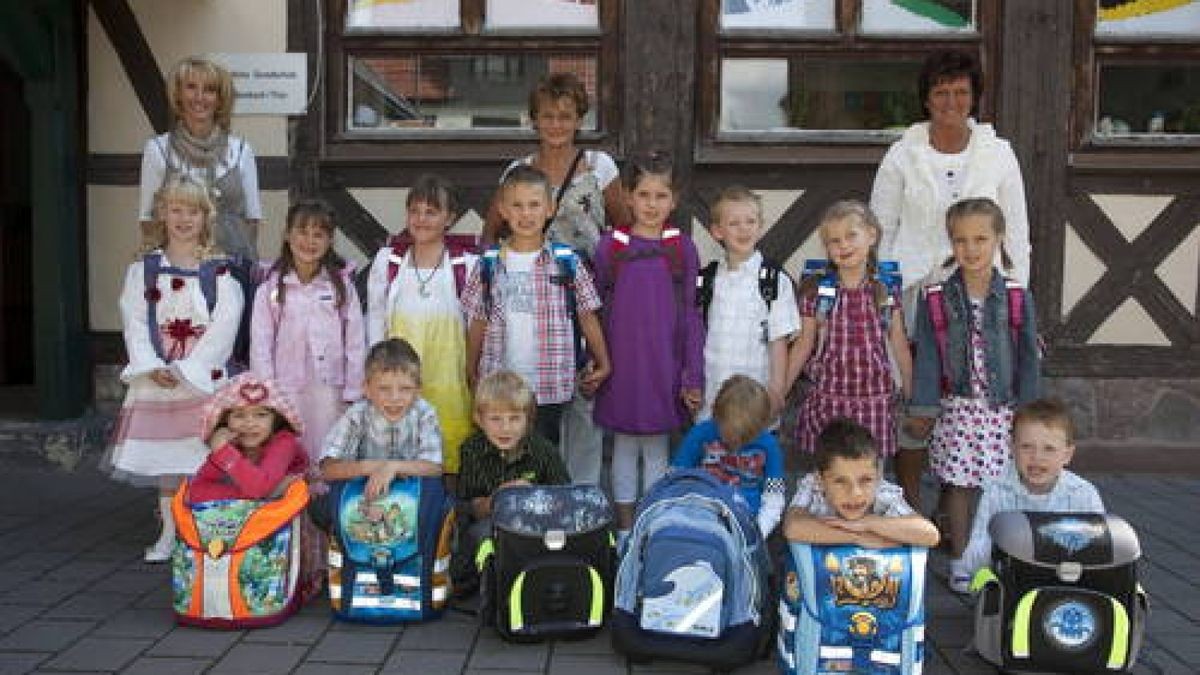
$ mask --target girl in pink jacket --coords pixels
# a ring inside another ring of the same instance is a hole
[[[326,435],[349,403],[361,398],[365,344],[363,315],[348,264],[331,248],[336,227],[334,213],[326,203],[316,200],[300,200],[289,209],[280,257],[256,292],[251,323],[251,370],[258,376],[277,381],[293,398],[306,430],[300,440],[315,468]]]

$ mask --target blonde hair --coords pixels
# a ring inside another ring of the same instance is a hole
[[[522,377],[511,371],[501,370],[492,373],[482,379],[477,385],[474,397],[474,409],[477,414],[482,414],[486,408],[492,407],[525,412],[527,416],[527,425],[526,434],[531,429],[536,415],[537,399]]]
[[[182,95],[185,82],[194,76],[198,76],[206,86],[214,85],[217,93],[217,103],[214,113],[214,124],[226,133],[230,132],[232,110],[234,102],[234,92],[231,75],[227,69],[211,60],[198,56],[192,56],[183,59],[174,66],[167,79],[168,93],[173,121],[178,121],[184,117]]]
[[[742,185],[733,185],[725,188],[721,191],[713,203],[711,209],[711,221],[710,226],[719,222],[725,205],[732,203],[745,203],[753,205],[761,226],[763,219],[762,198],[756,193]]]
[[[1031,401],[1017,408],[1014,414],[1012,425],[1014,435],[1020,425],[1030,423],[1038,423],[1048,427],[1058,428],[1063,431],[1068,445],[1073,445],[1075,441],[1076,430],[1068,408],[1061,400],[1054,398],[1044,398]]]
[[[998,204],[989,198],[968,198],[955,203],[947,209],[945,226],[948,239],[953,242],[953,227],[961,219],[972,216],[983,216],[988,218],[992,230],[998,241],[1001,257],[1001,263],[1005,271],[1010,271],[1015,267],[1004,243],[1007,228],[1005,217],[1002,210]],[[943,268],[949,268],[955,264],[956,258],[952,255],[943,262]]]
[[[421,366],[419,356],[411,344],[400,338],[392,338],[383,340],[371,347],[366,357],[364,366],[365,376],[368,380],[376,375],[389,372],[400,372],[412,378],[417,385],[421,384]]]
[[[202,214],[202,225],[197,252],[198,257],[207,257],[217,253],[212,243],[212,228],[215,215],[215,208],[210,198],[208,188],[184,173],[170,178],[154,194],[151,228],[144,239],[140,253],[147,253],[154,250],[167,247],[168,235],[166,224],[166,213],[168,202],[174,201],[198,208]]]
[[[771,403],[766,389],[757,381],[747,376],[739,374],[732,376],[725,380],[719,389],[713,407],[713,417],[722,440],[729,451],[734,451],[748,444],[766,429],[771,419]]]
[[[874,289],[873,296],[876,307],[883,307],[887,300],[888,288],[876,278],[878,269],[878,248],[882,235],[882,228],[876,216],[865,202],[851,199],[836,201],[823,212],[817,230],[824,246],[826,236],[825,227],[836,222],[848,221],[856,226],[871,230],[876,237],[868,252],[866,282]],[[799,292],[803,298],[811,297],[818,292],[821,279],[817,276],[810,276],[801,283]]]

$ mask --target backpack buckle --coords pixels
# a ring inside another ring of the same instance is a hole
[[[561,551],[565,546],[567,537],[565,531],[560,529],[553,529],[547,531],[543,537],[543,541],[547,549],[553,551]]]

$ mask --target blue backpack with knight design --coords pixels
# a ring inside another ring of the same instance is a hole
[[[423,621],[439,616],[445,607],[450,593],[449,567],[454,515],[451,498],[445,493],[440,477],[411,477],[392,480],[388,493],[371,502],[364,497],[365,477],[332,484],[329,499],[333,515],[328,557],[330,605],[336,617],[343,620],[381,624]]]
[[[780,625],[777,654],[781,672],[792,675],[857,673],[875,675],[919,675],[924,662],[924,594],[926,549],[919,547],[868,549],[850,545],[819,545],[791,542],[779,605]]]
[[[771,609],[768,600],[768,563],[763,541],[748,505],[734,487],[725,484],[701,469],[674,470],[653,485],[641,502],[618,569],[615,585],[612,627],[613,647],[637,661],[660,657],[732,669],[756,659],[770,639]]]

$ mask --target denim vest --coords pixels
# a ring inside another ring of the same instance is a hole
[[[970,335],[972,318],[970,300],[960,271],[956,270],[941,286],[947,322],[945,363],[942,361],[928,307],[928,293],[921,299],[916,316],[914,392],[909,414],[934,417],[940,409],[939,401],[942,395],[971,397],[971,358]],[[1040,363],[1035,314],[1031,296],[1027,290],[1022,290],[1024,297],[1022,326],[1014,342],[1009,316],[1008,297],[1004,276],[998,270],[994,270],[989,291],[983,302],[982,319],[988,403],[993,406],[1015,406],[1036,398],[1040,391]],[[941,388],[943,366],[949,386],[946,393]]]

